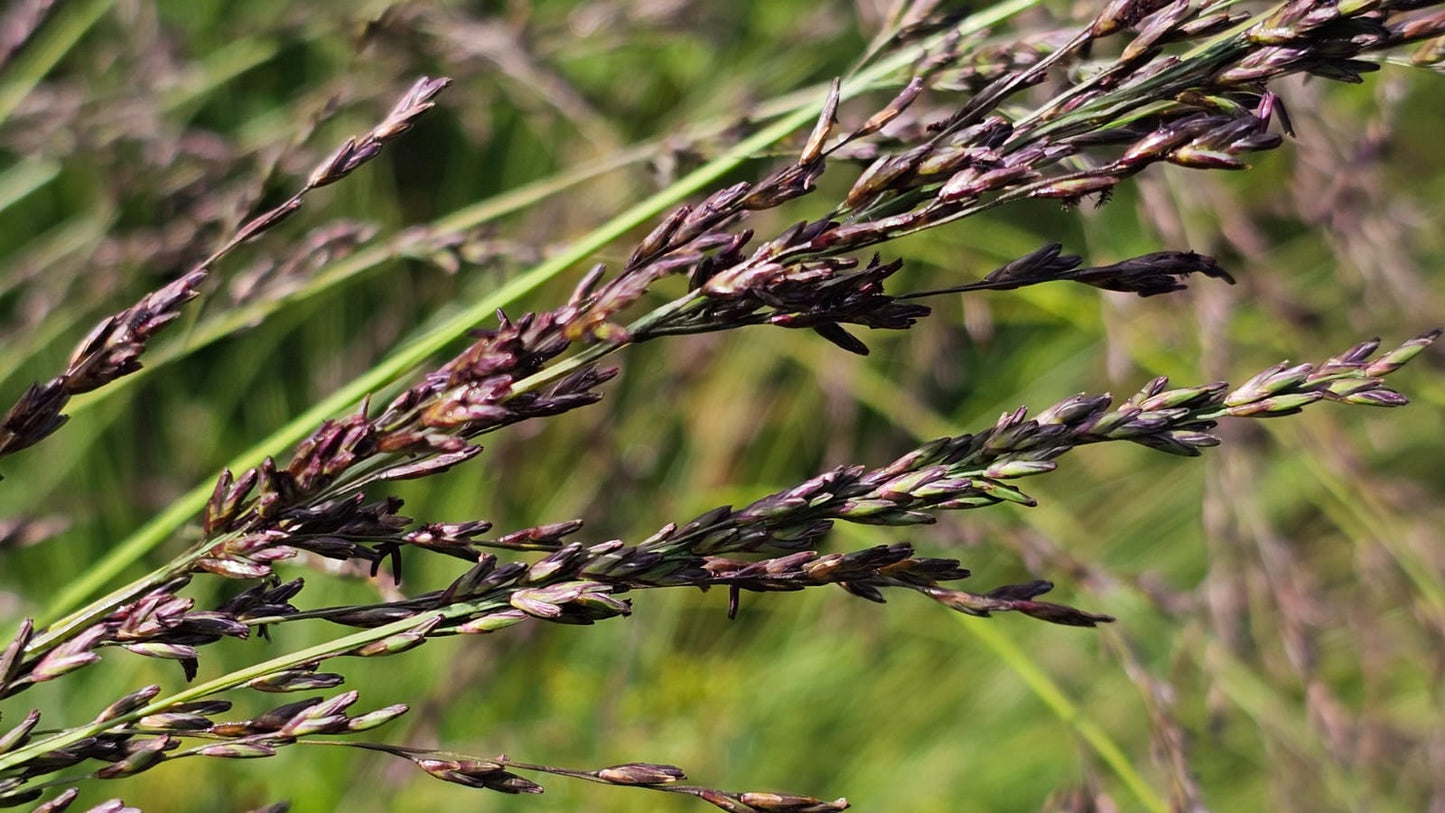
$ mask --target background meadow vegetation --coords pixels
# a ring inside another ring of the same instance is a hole
[[[1026,487],[1041,503],[954,514],[927,528],[838,527],[853,547],[906,539],[928,554],[961,558],[981,587],[1047,577],[1060,600],[1119,618],[1097,631],[1045,625],[1020,616],[966,618],[905,594],[880,607],[835,590],[746,595],[733,622],[723,591],[636,593],[633,616],[586,627],[523,625],[492,636],[449,638],[390,660],[345,660],[339,669],[370,707],[406,701],[414,710],[377,734],[385,740],[583,768],[640,760],[675,763],[702,784],[848,797],[859,810],[963,811],[1166,808],[1171,796],[1220,810],[1445,810],[1445,546],[1445,382],[1441,353],[1429,350],[1396,382],[1414,404],[1393,412],[1322,406],[1290,420],[1221,425],[1224,445],[1190,461],[1116,443],[1077,451]],[[474,302],[732,143],[778,99],[814,99],[863,52],[889,5],[885,1],[355,3],[77,0],[63,4],[0,68],[0,386],[7,399],[59,369],[92,324],[200,260],[248,213],[280,201],[342,137],[368,129],[418,74],[453,76],[437,107],[373,163],[315,195],[299,215],[222,262],[207,292],[114,394],[75,401],[70,424],[41,447],[6,460],[0,490],[0,630],[37,611],[136,527],[425,327]],[[453,521],[486,518],[502,529],[583,517],[591,539],[635,538],[719,504],[742,504],[841,463],[883,464],[923,439],[981,429],[1021,403],[1039,409],[1078,391],[1128,393],[1158,374],[1184,385],[1242,378],[1281,359],[1320,360],[1374,334],[1395,343],[1441,323],[1445,209],[1440,75],[1390,64],[1360,87],[1298,80],[1280,86],[1298,135],[1236,175],[1154,167],[1098,207],[1024,202],[892,244],[886,254],[905,258],[900,290],[957,285],[1053,240],[1097,265],[1168,247],[1215,255],[1239,284],[1197,279],[1186,293],[1146,299],[1063,285],[937,299],[935,314],[907,332],[868,331],[871,356],[855,357],[810,333],[761,327],[631,347],[600,405],[493,434],[479,460],[401,490],[410,515]],[[230,811],[290,798],[294,810],[702,810],[698,801],[552,778],[539,799],[448,786],[388,757],[316,746],[257,761],[202,760],[84,789],[83,801],[119,796],[146,810]],[[86,710],[143,683],[181,684],[174,663],[122,655],[30,693],[46,715]],[[211,647],[202,673],[215,675],[323,632],[293,629]],[[377,583],[295,567],[316,605],[367,600]],[[1095,14],[1093,5],[1044,1],[998,30],[1048,31]],[[821,213],[854,177],[824,174],[820,193],[765,216],[774,227]],[[445,586],[455,565],[413,557],[404,590]],[[563,302],[582,267],[530,292],[518,310]],[[199,579],[191,594],[218,601],[234,583]],[[595,259],[617,266],[645,228]],[[752,180],[773,165],[762,155],[735,174]],[[208,340],[239,309],[247,326]]]

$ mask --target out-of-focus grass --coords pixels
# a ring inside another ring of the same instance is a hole
[[[1164,732],[1122,654],[1165,685],[1205,802],[1217,810],[1421,809],[1444,794],[1427,748],[1440,749],[1441,467],[1445,388],[1421,366],[1402,386],[1418,403],[1390,415],[1322,410],[1262,428],[1223,427],[1227,443],[1200,462],[1111,447],[1071,452],[1058,472],[1028,484],[1040,508],[997,507],[898,534],[851,530],[838,544],[907,539],[924,551],[964,558],[981,586],[1050,577],[1065,600],[1120,617],[1106,633],[1042,626],[1023,618],[959,619],[919,599],[875,607],[839,592],[745,596],[738,621],[725,620],[725,595],[638,594],[633,617],[590,628],[522,627],[484,638],[439,641],[389,662],[354,661],[343,670],[369,706],[411,702],[415,711],[378,733],[391,740],[582,768],[636,760],[676,762],[703,784],[848,796],[861,810],[1038,810],[1053,790],[1088,785],[1133,810],[1170,793],[1172,773],[1156,754]],[[1300,136],[1246,174],[1222,179],[1183,171],[1151,174],[1096,211],[1027,206],[898,243],[909,284],[930,285],[976,275],[1052,239],[1100,264],[1166,246],[1218,254],[1241,282],[1143,302],[1057,286],[938,302],[935,316],[907,334],[867,336],[874,354],[858,360],[808,334],[766,328],[635,348],[602,404],[537,427],[499,433],[476,463],[403,492],[415,517],[491,520],[501,529],[582,516],[590,538],[636,538],[718,504],[745,501],[839,463],[887,461],[916,439],[983,426],[1022,402],[1040,408],[1082,389],[1127,392],[1159,373],[1185,383],[1244,376],[1283,357],[1318,360],[1376,332],[1398,340],[1438,320],[1442,217],[1437,78],[1388,67],[1365,88],[1294,86],[1286,97]],[[375,222],[388,234],[843,72],[873,31],[865,3],[401,5],[360,38],[380,6],[337,14],[279,1],[109,8],[0,129],[0,257],[6,325],[0,359],[6,397],[58,367],[87,326],[206,252],[220,227],[193,208],[202,197],[237,207],[282,190],[339,136],[364,126],[415,73],[456,75],[439,114],[426,119],[379,164],[327,191],[288,227],[227,264],[191,330],[224,315],[226,280],[312,227],[341,216]],[[261,325],[181,359],[79,418],[36,453],[7,461],[0,516],[49,512],[69,517],[73,530],[42,546],[6,554],[0,574],[0,617],[32,613],[71,576],[228,459],[363,371],[440,312],[477,299],[720,148],[709,138],[547,199],[484,227],[497,256],[454,272],[403,259],[268,316]],[[289,797],[297,810],[697,810],[697,802],[553,779],[544,798],[511,799],[445,785],[383,758],[316,746],[249,763],[198,762],[87,790],[156,810],[232,810]],[[34,692],[48,719],[79,719],[142,682],[177,683],[178,674],[151,660],[112,656],[101,666]],[[26,137],[69,91],[83,97],[74,138],[29,145]],[[288,629],[273,642],[237,642],[206,656],[204,676],[303,641]],[[369,595],[369,586],[306,571],[312,602],[339,603]],[[153,152],[195,131],[217,135],[228,150],[212,161]],[[407,590],[447,580],[451,564],[415,561]],[[1147,791],[1133,792],[1100,742],[1117,746]],[[162,227],[196,223],[190,244],[170,252]],[[543,307],[566,295],[569,277],[528,298]],[[1032,687],[1027,676],[1045,675],[1068,704]],[[200,596],[234,588],[200,581]],[[796,218],[825,205],[803,200]]]

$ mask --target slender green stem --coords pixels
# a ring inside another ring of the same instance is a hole
[[[960,616],[959,624],[1004,662],[1060,720],[1072,727],[1078,734],[1131,791],[1142,805],[1152,813],[1169,813],[1169,805],[1134,768],[1131,761],[1102,727],[1081,714],[1080,710],[1049,675],[996,624]]]
[[[67,639],[73,634],[82,630],[109,614],[117,607],[135,600],[157,586],[186,573],[194,562],[202,557],[203,551],[215,544],[217,540],[205,540],[203,544],[199,544],[140,579],[130,583],[93,602],[80,610],[66,616],[45,627],[43,632],[35,636],[26,647],[26,653],[33,656]],[[197,511],[189,511],[186,516],[177,518],[177,524],[183,523]],[[170,516],[173,512],[169,510],[156,517],[160,519]]]

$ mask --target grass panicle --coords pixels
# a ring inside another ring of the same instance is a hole
[[[99,217],[95,256],[141,254],[177,270],[125,308],[100,318],[58,373],[25,387],[0,421],[0,459],[50,439],[66,424],[72,396],[111,403],[167,325],[186,324],[189,334],[155,352],[161,364],[180,364],[249,324],[260,335],[289,318],[312,327],[328,315],[304,311],[312,290],[398,257],[460,276],[487,262],[536,264],[478,299],[499,306],[492,321],[444,312],[386,360],[366,360],[335,399],[362,385],[371,395],[320,421],[294,417],[276,447],[224,469],[191,497],[177,497],[145,533],[95,563],[58,597],[29,596],[0,657],[0,692],[9,732],[0,736],[0,805],[62,811],[93,781],[129,778],[184,758],[280,760],[292,746],[329,746],[388,756],[452,785],[516,795],[541,793],[536,774],[691,797],[729,811],[837,811],[848,800],[689,785],[681,767],[644,761],[583,771],[354,737],[408,714],[413,702],[368,707],[340,670],[347,659],[404,656],[437,639],[549,624],[585,626],[642,612],[638,593],[675,588],[726,593],[728,618],[742,616],[742,593],[810,592],[830,585],[872,602],[911,592],[968,617],[1015,613],[1055,625],[1096,628],[1123,617],[1039,599],[1056,585],[1038,577],[972,593],[955,585],[972,574],[960,558],[927,556],[895,534],[968,508],[1039,505],[1018,482],[1053,473],[1072,449],[1122,441],[1187,458],[1250,432],[1244,419],[1292,416],[1319,402],[1394,408],[1408,402],[1387,380],[1440,337],[1433,329],[1384,352],[1374,339],[1318,363],[1278,363],[1239,383],[1176,387],[1162,374],[1125,399],[1080,393],[1037,412],[1007,410],[991,426],[922,443],[886,464],[840,464],[637,536],[592,534],[593,522],[565,514],[523,523],[475,515],[452,521],[404,514],[401,491],[490,463],[479,439],[520,437],[601,401],[627,361],[659,341],[765,326],[808,331],[851,356],[870,356],[887,332],[915,331],[983,291],[1050,298],[1088,288],[1143,299],[1249,279],[1193,247],[1122,251],[1096,264],[1050,240],[1010,249],[992,273],[922,285],[895,251],[910,239],[1041,202],[1097,208],[1169,165],[1213,175],[1310,135],[1310,119],[1286,111],[1287,81],[1303,76],[1358,84],[1388,60],[1438,68],[1445,18],[1432,0],[1290,1],[1273,6],[1110,0],[1092,18],[1028,36],[979,33],[1025,3],[962,16],[927,2],[902,2],[878,21],[863,57],[806,102],[757,102],[736,126],[691,129],[699,169],[557,253],[477,229],[481,215],[386,236],[381,225],[345,216],[307,225],[280,249],[257,244],[299,213],[310,192],[348,179],[389,149],[394,165],[422,172],[438,99],[464,116],[469,101],[441,95],[454,79],[419,77],[377,124],[318,158],[305,143],[338,110],[333,97],[285,145],[266,150],[193,138],[167,147],[169,110],[189,106],[188,96],[133,100],[133,130],[118,137],[63,76],[28,89],[17,75],[12,123],[73,124],[72,153],[105,157],[118,143],[176,172],[133,192],[161,196],[182,221],[172,236],[104,236],[120,219]],[[67,259],[75,228],[18,253],[2,280],[36,330],[69,333],[48,312],[74,298],[76,318],[117,291],[86,299],[82,272]],[[1165,683],[1143,666],[1123,633],[1101,631],[1145,698],[1178,809],[1198,809],[1201,793]],[[1082,736],[1148,809],[1165,805],[1114,744],[1019,648],[992,631],[979,637]],[[512,42],[488,69],[528,84],[596,150],[627,143],[589,102]],[[383,64],[402,59],[417,32],[462,70],[478,56],[422,4],[405,4],[370,22],[358,43]],[[92,674],[121,651],[177,666],[182,689],[157,683],[71,696],[62,712],[25,699]],[[45,42],[49,3],[23,3],[0,18],[0,78]],[[68,524],[38,504],[0,523],[0,556],[17,555]],[[1018,531],[1015,545],[1077,580],[1109,583],[1090,563]],[[594,263],[553,306],[530,310],[516,300],[584,260]],[[333,574],[362,574],[376,598],[327,603]],[[277,646],[239,666],[221,666],[227,640],[274,639]],[[0,140],[43,170],[50,146],[12,126]],[[1112,805],[1105,794],[1062,788],[1051,803],[1060,811]],[[255,162],[235,190],[207,192],[218,166]],[[601,165],[680,160],[663,141]],[[245,246],[260,253],[213,297],[214,278]],[[245,691],[311,695],[250,713]],[[260,37],[235,44],[237,65],[279,48]],[[136,71],[172,71],[158,40],[154,55],[132,54]],[[499,477],[522,477],[526,459],[504,454],[490,462]],[[165,542],[151,573],[113,578]],[[552,207],[568,181],[540,187],[530,205]],[[504,27],[457,25],[471,37],[511,37]],[[1411,571],[1427,599],[1433,585],[1426,562]],[[1407,565],[1421,555],[1401,544],[1390,552]],[[156,38],[166,25],[153,19],[136,36]],[[918,781],[907,764],[893,772],[898,784]],[[274,120],[255,127],[279,143]],[[52,598],[50,618],[28,609]],[[338,96],[366,94],[338,81]],[[127,810],[115,799],[91,810]],[[17,359],[12,372],[43,366]]]

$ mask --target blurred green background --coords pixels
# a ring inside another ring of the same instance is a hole
[[[848,797],[859,810],[960,811],[1145,808],[1149,798],[1200,803],[1216,810],[1424,810],[1445,805],[1445,584],[1441,354],[1430,350],[1394,382],[1416,402],[1393,413],[1323,405],[1293,419],[1220,428],[1226,443],[1197,462],[1114,445],[1071,452],[1056,473],[1021,484],[1042,503],[957,514],[929,528],[840,528],[836,549],[903,539],[974,569],[974,590],[1040,577],[1056,581],[1058,599],[1120,619],[1102,631],[1051,627],[1020,617],[964,618],[903,594],[881,608],[836,591],[744,596],[740,618],[729,623],[723,593],[636,594],[634,616],[587,628],[523,625],[492,636],[439,641],[391,660],[338,662],[364,706],[413,705],[380,739],[583,769],[641,760],[679,764],[699,785]],[[0,69],[0,385],[6,400],[57,371],[92,324],[201,259],[251,211],[281,201],[344,136],[366,131],[418,74],[455,77],[436,109],[373,164],[313,196],[297,217],[222,263],[205,295],[153,350],[152,371],[108,398],[77,402],[74,421],[40,447],[0,463],[0,516],[67,524],[57,538],[0,552],[0,629],[8,630],[146,519],[425,326],[484,295],[730,144],[758,104],[800,89],[815,94],[861,54],[888,2],[526,2],[314,4],[276,0],[160,2],[77,0],[59,8]],[[1299,135],[1240,175],[1156,170],[1122,187],[1107,207],[1015,206],[888,247],[907,262],[898,290],[962,283],[1052,240],[1096,265],[1167,247],[1215,254],[1240,280],[1147,301],[1064,285],[935,301],[936,315],[904,334],[866,334],[873,355],[853,358],[810,333],[763,328],[631,348],[601,405],[493,435],[476,463],[403,489],[410,515],[431,520],[489,519],[503,530],[581,516],[588,540],[635,539],[718,504],[743,503],[842,463],[884,464],[922,439],[981,428],[1020,403],[1039,409],[1080,390],[1129,393],[1157,374],[1184,384],[1244,378],[1280,359],[1321,360],[1375,334],[1395,343],[1442,322],[1441,76],[1389,66],[1358,88],[1297,81],[1280,86]],[[118,782],[89,784],[81,801],[118,796],[147,810],[230,811],[288,798],[297,810],[704,810],[703,802],[550,778],[545,796],[514,798],[442,784],[395,760],[336,748],[293,748],[265,761],[190,761]],[[181,685],[175,665],[124,654],[4,704],[6,724],[38,704],[51,725],[88,719],[113,698],[146,682]],[[416,239],[347,280],[273,308],[252,327],[192,353],[178,350],[242,305],[269,302],[347,259],[351,241],[390,247],[400,234]],[[285,651],[330,632],[317,627],[208,648],[203,678]],[[456,213],[577,169],[614,167],[483,224]],[[363,579],[296,565],[309,607],[369,599],[377,588]],[[857,172],[839,163],[814,195],[752,224],[764,234],[826,210]],[[1095,11],[1054,2],[1016,19],[1018,34],[1056,29]],[[449,582],[457,563],[410,558],[407,591]],[[549,308],[567,295],[581,268],[529,297],[522,307]],[[201,579],[189,589],[204,603],[235,593],[236,584]],[[631,249],[626,240],[596,259],[617,267]],[[765,154],[738,174],[757,178],[775,163]],[[237,695],[238,714],[276,699]],[[920,103],[941,111],[956,100],[938,93]]]

